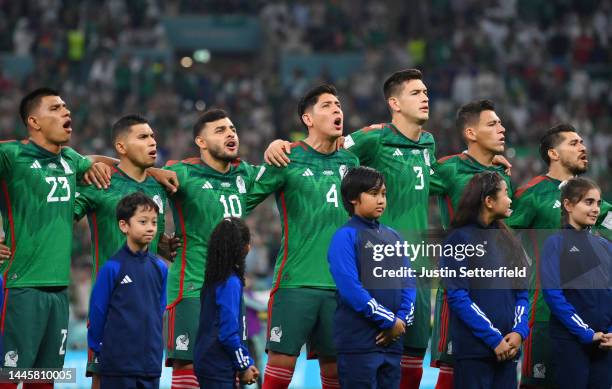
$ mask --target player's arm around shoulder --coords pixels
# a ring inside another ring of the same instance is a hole
[[[362,165],[367,165],[373,161],[379,150],[381,144],[380,140],[382,133],[382,128],[385,126],[379,125],[372,126],[369,126],[358,130],[345,137],[343,144],[344,149],[349,151],[357,157]]]
[[[265,200],[269,195],[283,188],[286,182],[287,169],[268,164],[262,164],[259,168],[255,176],[250,189],[247,194],[246,199],[246,212],[249,213],[259,204]]]

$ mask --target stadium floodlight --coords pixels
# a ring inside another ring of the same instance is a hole
[[[181,58],[180,62],[181,66],[185,68],[189,68],[193,65],[193,61],[191,57],[186,56],[182,58]]]
[[[193,57],[196,62],[204,63],[208,63],[209,62],[211,58],[211,54],[209,50],[205,49],[199,49],[201,50],[197,50],[193,53]]]

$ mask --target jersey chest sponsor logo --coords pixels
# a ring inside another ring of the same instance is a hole
[[[314,176],[314,173],[310,170],[312,169],[307,168],[302,174],[303,177],[309,177]]]
[[[322,173],[326,176],[330,176],[334,175],[334,172],[330,170],[326,170]]]
[[[189,338],[188,334],[182,334],[177,337],[175,341],[177,351],[188,351],[189,343]]]
[[[222,182],[221,185],[221,187],[226,188],[232,187],[231,186],[231,184],[227,182]]]
[[[282,328],[279,326],[275,326],[277,327],[273,327],[270,332],[270,341],[273,342],[281,342],[282,332]]]

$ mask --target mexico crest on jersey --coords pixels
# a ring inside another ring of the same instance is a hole
[[[246,187],[244,179],[243,180],[242,176],[238,176],[236,179],[236,185],[238,189],[239,193],[243,194],[246,193]]]
[[[158,195],[154,195],[152,199],[157,205],[159,209],[159,213],[162,214],[164,213],[164,205],[162,200],[160,196]]]
[[[345,175],[347,171],[347,169],[346,165],[342,164],[344,165],[340,165],[339,170],[340,177],[343,178]]]

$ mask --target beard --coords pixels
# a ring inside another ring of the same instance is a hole
[[[577,163],[573,164],[566,162],[562,164],[575,176],[583,174],[588,171],[588,163],[583,167],[578,165]]]
[[[219,146],[215,146],[211,147],[210,144],[208,150],[212,157],[218,160],[226,162],[231,162],[235,160],[236,159],[238,155],[238,151],[232,154],[225,152],[224,149],[223,145]]]

